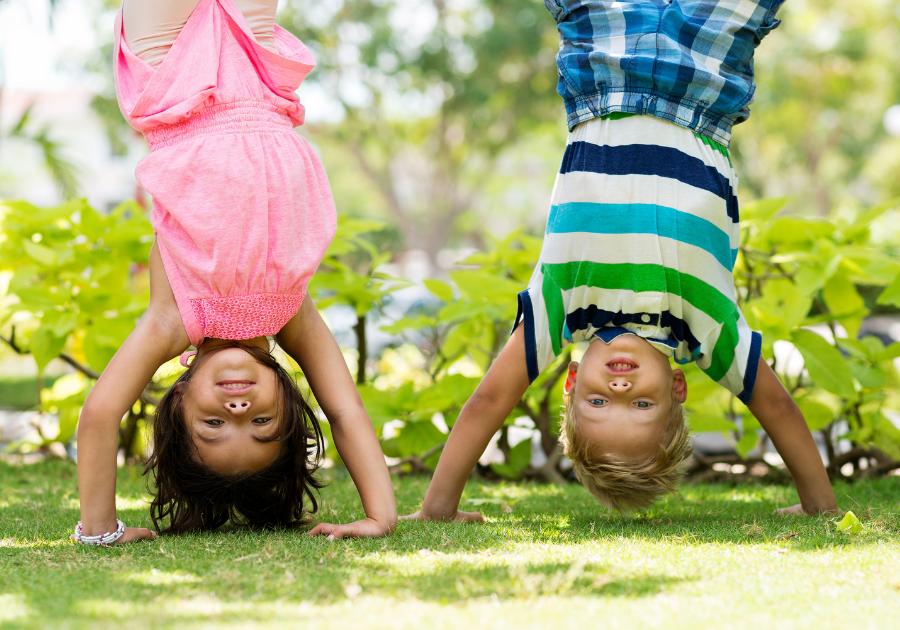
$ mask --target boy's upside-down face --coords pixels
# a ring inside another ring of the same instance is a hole
[[[569,381],[574,380],[574,388],[568,388],[580,438],[592,445],[592,455],[612,454],[631,459],[641,458],[656,450],[661,442],[670,417],[673,401],[684,402],[687,396],[687,387],[683,370],[671,368],[668,357],[656,349],[644,339],[634,334],[622,334],[608,344],[597,338],[591,343],[580,362],[571,362],[569,368]]]

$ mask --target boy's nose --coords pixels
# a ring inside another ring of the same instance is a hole
[[[632,385],[630,381],[623,378],[612,380],[609,384],[611,389],[616,392],[621,393],[627,392],[631,387]]]
[[[234,415],[239,416],[249,411],[251,405],[250,401],[245,400],[243,401],[229,401],[224,404],[226,410]]]

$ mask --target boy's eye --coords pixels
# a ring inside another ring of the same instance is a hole
[[[650,407],[651,406],[649,402],[643,401],[638,401],[634,403],[635,406],[642,409],[646,409]]]
[[[609,402],[604,399],[593,399],[589,401],[589,403],[594,406],[602,406]]]
[[[271,418],[257,418],[253,420],[253,423],[258,424],[265,424],[271,421]]]
[[[211,426],[218,427],[216,426],[220,426],[225,423],[222,422],[224,421],[211,419],[212,420],[206,420],[205,423]]]

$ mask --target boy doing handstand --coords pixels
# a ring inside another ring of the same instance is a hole
[[[836,509],[834,495],[816,446],[799,409],[761,354],[761,336],[750,329],[737,304],[732,272],[740,240],[736,180],[727,149],[733,125],[746,119],[754,90],[752,56],[761,39],[780,22],[773,17],[782,0],[636,0],[612,3],[596,0],[544,0],[557,21],[560,38],[558,90],[565,100],[570,136],[554,188],[540,259],[527,289],[518,295],[519,310],[511,338],[457,419],[421,508],[412,518],[450,520],[481,520],[480,514],[457,511],[467,477],[490,440],[533,381],[571,342],[591,342],[580,363],[569,363],[561,441],[579,479],[601,503],[620,512],[645,507],[676,486],[691,448],[682,406],[688,394],[684,373],[669,364],[696,362],[705,373],[744,402],[769,435],[793,476],[801,502],[780,512],[813,514]]]

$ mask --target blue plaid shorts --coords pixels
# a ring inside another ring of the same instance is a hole
[[[753,52],[763,37],[781,22],[773,17],[784,0],[631,0],[614,2],[603,0],[544,0],[557,22],[560,39],[560,50],[557,57],[559,76],[558,90],[565,102],[569,130],[584,121],[617,111],[654,116],[672,122],[725,145],[729,145],[732,126],[747,119],[755,88],[753,77]]]

